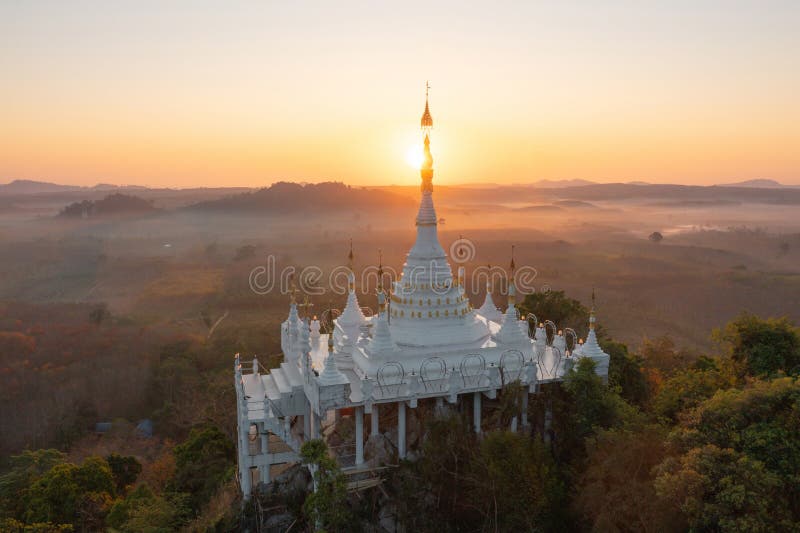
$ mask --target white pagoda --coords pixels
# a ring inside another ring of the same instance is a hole
[[[526,427],[528,394],[535,394],[540,383],[559,381],[577,358],[587,357],[595,360],[597,373],[607,380],[609,356],[598,346],[593,306],[586,343],[578,343],[572,330],[559,331],[555,324],[521,319],[515,305],[513,266],[508,285],[508,306],[503,313],[494,304],[488,284],[484,305],[474,310],[464,290],[462,269],[455,277],[437,235],[437,218],[433,201],[433,161],[430,149],[430,135],[433,124],[427,97],[421,124],[424,140],[424,161],[421,168],[421,199],[416,221],[417,239],[407,256],[400,279],[392,282],[390,294],[386,293],[379,278],[377,315],[365,316],[357,299],[351,246],[349,285],[346,307],[332,322],[331,332],[322,333],[319,320],[301,319],[293,297],[288,317],[281,326],[281,344],[284,360],[279,367],[263,372],[256,359],[245,365],[237,354],[235,362],[238,426],[238,469],[244,498],[249,498],[255,485],[269,482],[271,465],[298,461],[299,448],[306,439],[319,438],[321,420],[337,420],[339,412],[346,411],[355,418],[355,456],[353,468],[364,465],[364,414],[370,418],[370,436],[379,434],[381,410],[393,403],[397,409],[397,455],[406,458],[406,408],[415,409],[421,400],[434,401],[437,408],[459,403],[466,394],[472,397],[474,432],[481,433],[481,397],[495,398],[499,389],[518,380],[525,388],[520,414],[521,426]]]

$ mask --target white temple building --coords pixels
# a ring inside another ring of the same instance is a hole
[[[256,359],[246,364],[236,355],[235,366],[238,424],[238,468],[243,496],[248,499],[258,482],[270,482],[270,466],[297,461],[302,441],[319,437],[321,420],[335,419],[338,412],[345,410],[355,418],[355,449],[354,468],[364,464],[364,416],[369,415],[370,435],[379,435],[381,410],[394,403],[397,409],[397,455],[406,458],[406,409],[415,409],[421,400],[431,399],[440,409],[446,404],[458,404],[467,394],[472,398],[474,431],[481,432],[481,398],[494,399],[501,388],[517,380],[525,387],[520,416],[523,428],[527,423],[528,394],[536,394],[539,384],[561,380],[567,369],[579,358],[587,357],[595,360],[597,373],[607,380],[609,357],[597,343],[593,307],[586,342],[581,344],[572,330],[559,331],[553,322],[521,319],[515,305],[513,266],[508,285],[508,305],[503,313],[495,305],[488,285],[483,305],[473,310],[464,289],[462,268],[454,275],[439,239],[433,197],[433,162],[430,149],[430,134],[433,123],[427,100],[421,122],[424,139],[424,161],[421,168],[421,199],[416,221],[416,241],[408,254],[399,279],[393,281],[388,292],[378,283],[378,314],[365,316],[357,299],[351,249],[349,287],[346,306],[332,322],[332,333],[322,333],[319,320],[301,319],[294,299],[281,329],[281,347],[284,359],[280,366],[264,372]]]

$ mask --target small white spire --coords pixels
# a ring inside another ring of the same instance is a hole
[[[375,320],[374,330],[371,338],[367,346],[367,352],[371,355],[394,352],[398,348],[392,338],[386,310],[377,316]]]
[[[347,301],[344,309],[337,320],[340,325],[349,329],[359,326],[364,323],[366,319],[360,307],[355,289],[354,281],[355,277],[351,271],[348,277],[350,286],[348,293]]]
[[[502,320],[502,315],[500,311],[494,303],[491,293],[491,283],[487,281],[486,288],[486,293],[484,301],[480,308],[477,311],[481,316],[498,323]]]
[[[589,326],[589,332],[587,336],[586,341],[581,347],[580,353],[584,357],[590,357],[595,359],[604,357],[607,358],[609,357],[601,348],[597,339],[596,332],[596,322],[597,322],[595,310],[595,292],[593,288],[592,293],[592,306],[590,311]]]
[[[335,358],[332,333],[329,333],[328,344],[328,354],[325,360],[323,370],[319,377],[319,381],[320,385],[330,386],[331,385],[339,385],[349,383],[349,381],[345,375],[338,369]]]
[[[505,344],[512,344],[516,345],[530,343],[529,337],[524,333],[520,327],[520,323],[517,311],[513,304],[509,304],[503,317],[502,323],[501,327],[496,336],[499,341]]]

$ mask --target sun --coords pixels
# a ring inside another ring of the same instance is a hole
[[[421,168],[424,158],[422,146],[417,143],[409,148],[406,154],[406,161],[409,166],[413,168],[417,169]]]

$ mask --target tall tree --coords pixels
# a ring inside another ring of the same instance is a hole
[[[303,463],[313,465],[315,489],[313,493],[308,496],[304,505],[305,511],[313,523],[327,531],[354,531],[358,530],[346,502],[347,495],[345,478],[335,460],[329,455],[327,446],[322,439],[314,439],[304,443],[301,448],[300,455]]]
[[[786,501],[781,494],[781,484],[778,476],[766,469],[762,463],[732,449],[719,448],[711,443],[702,447],[693,449],[678,458],[669,458],[659,466],[655,484],[657,494],[686,519],[687,526],[693,531],[766,532],[788,530],[792,527]]]
[[[730,356],[735,363],[741,377],[745,375],[764,377],[773,376],[780,372],[791,375],[800,375],[800,333],[787,318],[773,318],[763,319],[745,312],[735,320],[727,324],[724,330],[715,332],[715,338],[728,345]]]
[[[588,455],[585,467],[579,478],[576,489],[574,503],[575,510],[593,531],[642,532],[660,532],[679,531],[680,527],[667,507],[657,498],[654,486],[654,469],[666,457],[666,430],[660,426],[650,425],[637,430],[602,430],[594,437],[587,440]]]
[[[228,437],[215,426],[207,425],[193,429],[186,441],[174,448],[176,463],[175,476],[172,483],[172,487],[175,492],[184,492],[191,494],[191,505],[194,510],[199,510],[223,482],[233,476],[235,453],[235,447]]]

